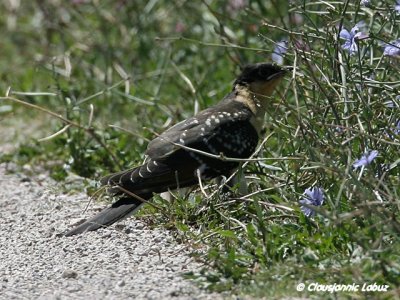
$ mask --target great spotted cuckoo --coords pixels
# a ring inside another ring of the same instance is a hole
[[[109,175],[101,179],[101,184],[109,186],[109,192],[119,197],[117,201],[87,221],[66,233],[69,236],[108,226],[132,214],[146,201],[152,198],[153,194],[198,184],[200,179],[207,180],[221,176],[228,176],[238,168],[240,162],[222,158],[248,158],[255,152],[260,136],[260,131],[263,125],[266,110],[271,100],[271,95],[287,70],[281,67],[267,63],[259,63],[245,66],[240,74],[234,82],[232,91],[222,99],[222,101],[173,126],[158,136],[149,143],[146,153],[147,159],[142,165],[120,172]]]

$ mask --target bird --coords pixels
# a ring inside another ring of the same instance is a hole
[[[69,231],[64,235],[71,236],[106,227],[131,215],[156,194],[180,188],[193,186],[199,183],[199,179],[206,180],[230,176],[240,166],[240,159],[247,159],[254,153],[259,141],[266,111],[270,104],[273,93],[276,88],[290,68],[265,62],[245,65],[241,72],[234,82],[232,91],[228,94],[217,104],[199,112],[193,116],[176,124],[157,136],[149,143],[145,154],[146,158],[143,164],[132,168],[103,177],[99,183],[108,186],[108,192],[112,195],[118,196],[118,200],[88,220]]]

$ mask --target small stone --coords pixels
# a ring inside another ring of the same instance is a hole
[[[138,222],[134,225],[135,229],[140,230],[142,230],[144,228],[144,224],[139,222]]]
[[[123,224],[117,224],[114,226],[116,230],[120,231],[124,230],[126,226]]]
[[[37,180],[41,182],[47,180],[47,178],[48,178],[46,174],[40,174],[37,176]]]
[[[110,238],[111,236],[111,231],[104,231],[103,235],[102,233],[102,238]]]
[[[50,227],[45,234],[46,237],[52,237],[55,232],[55,228],[54,227]]]
[[[163,241],[164,239],[164,237],[160,235],[156,237],[155,236],[154,241],[158,243]]]
[[[153,245],[152,247],[151,245],[151,249],[150,247],[151,251],[156,252],[160,252],[161,249],[160,248],[158,245]]]
[[[124,280],[122,280],[118,282],[117,285],[118,287],[122,287],[126,285],[124,284],[126,284]]]
[[[27,164],[25,164],[25,166],[24,164],[22,168],[23,170],[24,171],[28,172],[32,171],[32,166]]]
[[[23,176],[21,179],[21,182],[24,182],[22,183],[26,182],[30,182],[31,180],[31,178],[27,176]]]
[[[16,173],[18,170],[18,166],[17,164],[12,162],[7,162],[5,166],[6,166],[6,170],[12,173]]]
[[[73,279],[77,278],[78,274],[77,272],[73,270],[67,269],[68,270],[64,270],[64,272],[62,274],[62,278],[73,278]]]

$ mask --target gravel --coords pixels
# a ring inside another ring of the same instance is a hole
[[[57,194],[56,184],[44,175],[37,176],[33,179],[27,176],[18,174],[8,174],[5,163],[0,165],[0,299],[221,299],[222,295],[209,293],[198,288],[194,282],[182,278],[182,274],[189,271],[198,271],[202,267],[193,260],[184,249],[184,245],[177,244],[167,231],[160,229],[150,229],[143,223],[133,218],[126,220],[122,225],[67,238],[61,235],[85,216],[91,216],[103,206],[91,205],[86,213],[82,214],[88,201],[85,194]]]

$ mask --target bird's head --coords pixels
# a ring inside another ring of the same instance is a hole
[[[267,63],[258,63],[245,66],[240,74],[235,81],[235,85],[245,86],[253,93],[257,95],[266,96],[271,96],[275,88],[279,83],[283,77],[288,71],[288,69],[273,64]]]

